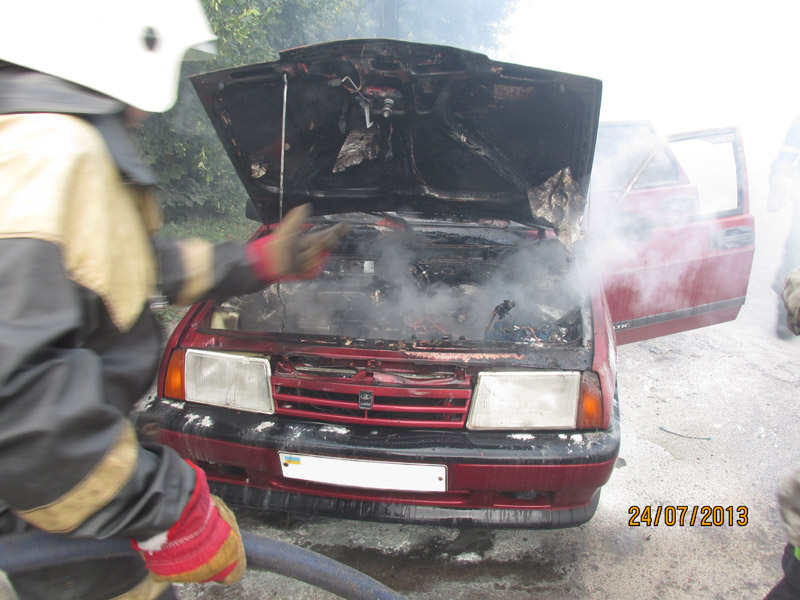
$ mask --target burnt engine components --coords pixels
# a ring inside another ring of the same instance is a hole
[[[249,296],[229,300],[219,305],[212,319],[212,327],[301,335],[330,336],[368,340],[464,342],[507,342],[533,344],[572,344],[581,340],[579,295],[571,285],[569,257],[558,241],[526,238],[519,244],[495,243],[467,236],[426,234],[393,231],[376,239],[368,237],[359,244],[352,244],[347,252],[331,255],[323,275],[311,280],[286,282]],[[559,322],[568,314],[578,315],[568,323]]]

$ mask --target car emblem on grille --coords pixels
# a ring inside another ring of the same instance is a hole
[[[359,393],[359,398],[358,405],[360,409],[371,410],[373,407],[374,392],[367,390],[361,390]]]

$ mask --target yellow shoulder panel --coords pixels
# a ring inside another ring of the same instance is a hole
[[[116,326],[123,331],[128,330],[139,316],[154,287],[155,279],[155,262],[147,231],[148,227],[141,212],[143,191],[123,182],[102,138],[93,126],[76,117],[53,114],[0,115],[0,238],[28,238],[44,240],[60,246],[66,272],[73,281],[89,289],[102,298]]]

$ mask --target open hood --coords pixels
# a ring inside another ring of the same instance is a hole
[[[583,213],[596,137],[601,91],[600,80],[493,61],[480,54],[442,46],[373,39],[326,43],[282,52],[278,61],[194,76],[192,81],[260,217],[264,221],[277,220],[279,213],[284,103],[285,117],[283,211],[310,201],[316,214],[393,211],[471,219],[494,218],[554,226],[560,235],[571,239]]]

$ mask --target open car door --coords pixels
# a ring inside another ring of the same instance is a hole
[[[594,234],[595,250],[605,255],[603,281],[619,345],[735,319],[744,302],[754,253],[754,219],[749,213],[746,169],[740,135],[736,127],[679,134],[661,139],[648,123],[605,123],[600,125],[593,176],[590,206],[590,226]]]

